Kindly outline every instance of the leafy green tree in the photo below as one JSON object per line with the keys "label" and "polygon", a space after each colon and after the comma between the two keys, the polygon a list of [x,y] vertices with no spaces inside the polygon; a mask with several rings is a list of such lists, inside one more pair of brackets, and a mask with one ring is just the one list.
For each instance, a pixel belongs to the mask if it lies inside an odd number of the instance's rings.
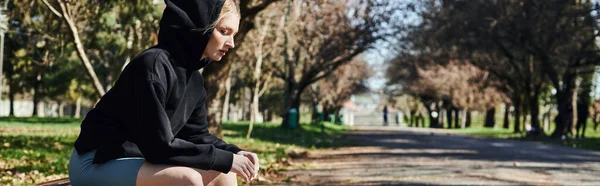
{"label": "leafy green tree", "polygon": [[[124,1],[126,0],[97,3],[90,1],[74,1],[56,0],[50,2],[46,0],[40,0],[50,12],[54,13],[56,17],[64,21],[63,27],[68,29],[70,36],[67,40],[74,45],[79,58],[93,86],[96,90],[96,98],[101,97],[111,85],[118,75],[123,66],[130,58],[156,42],[156,33],[160,14],[157,6],[150,1]],[[102,82],[96,72],[100,72],[104,77]]]}

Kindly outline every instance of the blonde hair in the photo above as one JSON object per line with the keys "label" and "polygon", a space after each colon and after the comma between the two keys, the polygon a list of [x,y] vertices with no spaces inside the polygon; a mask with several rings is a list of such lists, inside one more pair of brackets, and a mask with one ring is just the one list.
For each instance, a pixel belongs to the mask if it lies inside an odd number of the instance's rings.
{"label": "blonde hair", "polygon": [[209,25],[209,27],[204,31],[205,35],[206,33],[215,29],[218,23],[219,23],[224,19],[230,16],[238,16],[238,18],[241,18],[240,11],[239,7],[238,6],[234,0],[225,0],[223,6],[219,15],[218,19]]}

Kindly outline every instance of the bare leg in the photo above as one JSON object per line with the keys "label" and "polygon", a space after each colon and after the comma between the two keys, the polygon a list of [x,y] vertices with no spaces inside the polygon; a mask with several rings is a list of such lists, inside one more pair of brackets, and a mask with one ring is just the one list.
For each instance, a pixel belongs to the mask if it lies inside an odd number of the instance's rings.
{"label": "bare leg", "polygon": [[194,169],[201,174],[203,178],[203,182],[208,186],[237,186],[237,183],[236,174],[232,172],[230,172],[227,174],[212,170],[206,170]]}
{"label": "bare leg", "polygon": [[144,162],[138,173],[135,185],[140,186],[178,185],[209,186],[227,186],[232,185],[236,186],[237,182],[235,173],[224,174],[220,172],[209,170],[209,171],[190,168],[190,167],[179,166],[161,165]]}

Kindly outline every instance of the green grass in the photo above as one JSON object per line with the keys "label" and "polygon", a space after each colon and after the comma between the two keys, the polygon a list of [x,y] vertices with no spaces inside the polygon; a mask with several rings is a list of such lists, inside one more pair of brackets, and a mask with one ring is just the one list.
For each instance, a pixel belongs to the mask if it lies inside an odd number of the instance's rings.
{"label": "green grass", "polygon": [[69,117],[0,117],[0,123],[3,124],[47,124],[56,126],[62,124],[78,124],[83,120],[81,119]]}
{"label": "green grass", "polygon": [[30,185],[34,183],[65,177],[67,176],[68,161],[73,148],[73,144],[79,132],[79,125],[82,119],[64,118],[40,118],[32,117],[28,118],[2,117],[0,120],[0,185]]}
{"label": "green grass", "polygon": [[[82,119],[62,118],[23,118],[5,117],[0,119],[0,185],[26,185],[66,177],[69,157],[73,149],[73,143],[79,133],[79,126]],[[248,122],[240,122],[236,123],[226,122],[223,127],[224,139],[227,143],[235,144],[244,149],[258,154],[260,159],[263,172],[275,172],[286,168],[286,162],[291,158],[298,156],[311,149],[333,147],[353,142],[344,139],[340,134],[349,128],[343,126],[327,123],[322,134],[320,125],[301,124],[299,128],[293,130],[283,129],[276,123],[262,123],[256,124],[250,140],[245,138],[248,127]],[[346,143],[337,143],[341,141]]]}

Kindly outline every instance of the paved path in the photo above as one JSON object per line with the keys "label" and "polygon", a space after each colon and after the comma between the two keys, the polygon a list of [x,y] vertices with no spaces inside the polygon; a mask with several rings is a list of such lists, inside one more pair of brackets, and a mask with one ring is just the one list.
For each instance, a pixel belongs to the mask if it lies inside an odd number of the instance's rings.
{"label": "paved path", "polygon": [[590,151],[542,144],[537,142],[476,138],[457,135],[445,130],[408,128],[404,127],[359,126],[354,130],[349,132],[349,137],[360,141],[360,145],[335,149],[326,149],[312,152],[305,158],[293,160],[295,168],[284,172],[284,177],[288,177],[290,181],[279,185],[600,185],[600,152]]}

